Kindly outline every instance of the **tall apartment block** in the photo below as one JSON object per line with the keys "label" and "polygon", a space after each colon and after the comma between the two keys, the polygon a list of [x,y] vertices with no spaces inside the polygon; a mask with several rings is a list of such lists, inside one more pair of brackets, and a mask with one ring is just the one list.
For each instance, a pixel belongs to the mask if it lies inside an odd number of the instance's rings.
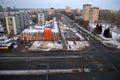
{"label": "tall apartment block", "polygon": [[97,7],[91,7],[93,6],[89,4],[85,4],[84,6],[83,4],[83,17],[84,21],[95,22],[97,22],[99,17],[99,8]]}
{"label": "tall apartment block", "polygon": [[66,7],[66,13],[70,13],[71,11],[71,7],[67,6]]}
{"label": "tall apartment block", "polygon": [[88,4],[84,4],[86,5],[83,5],[83,17],[84,21],[89,21],[90,10],[92,5]]}
{"label": "tall apartment block", "polygon": [[7,31],[8,35],[12,34],[10,35],[15,35],[21,32],[26,28],[24,27],[29,25],[29,18],[25,18],[28,17],[27,14],[17,14],[12,16],[7,16],[6,19],[6,23]]}
{"label": "tall apartment block", "polygon": [[98,22],[99,14],[99,8],[97,7],[92,7],[90,10],[89,21],[92,22]]}

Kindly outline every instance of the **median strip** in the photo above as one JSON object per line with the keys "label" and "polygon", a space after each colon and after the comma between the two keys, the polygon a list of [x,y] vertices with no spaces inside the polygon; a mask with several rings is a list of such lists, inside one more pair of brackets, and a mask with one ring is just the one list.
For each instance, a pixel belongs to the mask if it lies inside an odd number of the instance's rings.
{"label": "median strip", "polygon": [[6,60],[15,59],[20,60],[18,59],[22,60],[27,58],[28,59],[56,59],[69,58],[67,59],[72,58],[81,58],[83,56],[47,56],[43,57],[0,57],[0,60]]}
{"label": "median strip", "polygon": [[85,72],[90,72],[90,70],[88,69],[52,69],[46,70],[48,69],[44,70],[10,70],[0,71],[0,75],[36,75],[45,74],[49,74],[62,73],[72,73]]}

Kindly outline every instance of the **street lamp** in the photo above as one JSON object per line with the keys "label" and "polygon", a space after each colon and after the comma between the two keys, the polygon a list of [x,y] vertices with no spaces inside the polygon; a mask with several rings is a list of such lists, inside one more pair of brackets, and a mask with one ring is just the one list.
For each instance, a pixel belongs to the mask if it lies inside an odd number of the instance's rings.
{"label": "street lamp", "polygon": [[26,47],[26,52],[25,56],[26,62],[26,68],[28,71],[28,47]]}
{"label": "street lamp", "polygon": [[49,63],[47,63],[47,69],[46,80],[48,80],[49,68]]}

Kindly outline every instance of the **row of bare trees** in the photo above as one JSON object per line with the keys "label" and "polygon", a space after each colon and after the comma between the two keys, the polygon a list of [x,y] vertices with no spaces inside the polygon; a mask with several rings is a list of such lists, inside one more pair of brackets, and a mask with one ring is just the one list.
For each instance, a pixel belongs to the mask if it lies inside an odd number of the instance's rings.
{"label": "row of bare trees", "polygon": [[109,24],[115,25],[120,27],[120,14],[118,13],[100,13],[99,19],[102,21],[105,21],[107,23],[111,23]]}
{"label": "row of bare trees", "polygon": [[53,19],[55,16],[57,21],[61,21],[61,16],[56,10],[55,13],[47,16],[47,21],[52,20],[53,20]]}
{"label": "row of bare trees", "polygon": [[81,16],[76,14],[78,13],[73,12],[69,13],[67,13],[64,11],[62,12],[60,13],[62,13],[68,17],[73,20],[81,26],[82,26],[86,29],[88,29],[88,23],[90,22],[86,21],[85,21],[81,18],[76,18],[78,19],[74,18],[77,16]]}

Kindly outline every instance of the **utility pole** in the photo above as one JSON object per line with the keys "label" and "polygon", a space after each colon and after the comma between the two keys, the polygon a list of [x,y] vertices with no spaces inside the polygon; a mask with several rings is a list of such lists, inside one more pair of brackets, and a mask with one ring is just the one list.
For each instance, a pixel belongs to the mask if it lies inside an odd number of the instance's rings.
{"label": "utility pole", "polygon": [[26,68],[28,71],[28,47],[26,47],[26,52],[25,56],[26,62]]}

